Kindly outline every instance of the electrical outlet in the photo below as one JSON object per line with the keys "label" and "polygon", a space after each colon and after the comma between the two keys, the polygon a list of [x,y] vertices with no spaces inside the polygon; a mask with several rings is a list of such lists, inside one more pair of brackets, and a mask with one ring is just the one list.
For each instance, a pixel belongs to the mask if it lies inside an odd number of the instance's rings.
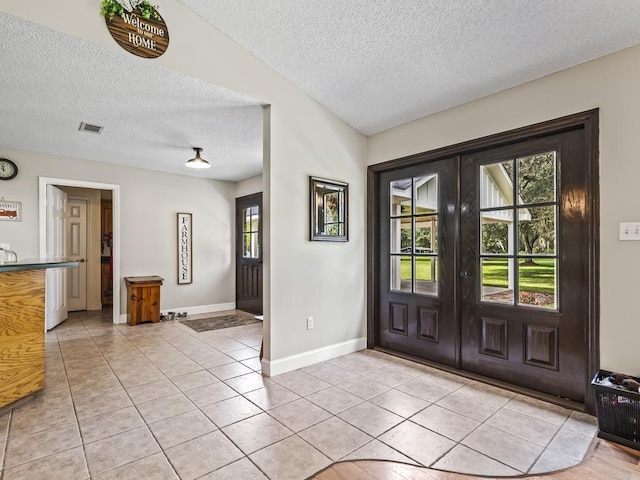
{"label": "electrical outlet", "polygon": [[627,241],[640,241],[640,222],[622,222],[620,224],[619,239]]}
{"label": "electrical outlet", "polygon": [[314,320],[313,317],[307,317],[307,328],[308,330],[313,329],[314,324]]}

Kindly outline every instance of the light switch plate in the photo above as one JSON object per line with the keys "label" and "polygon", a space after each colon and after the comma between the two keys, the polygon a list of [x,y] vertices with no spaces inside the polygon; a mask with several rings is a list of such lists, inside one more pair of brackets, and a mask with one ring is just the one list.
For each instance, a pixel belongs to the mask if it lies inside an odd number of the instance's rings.
{"label": "light switch plate", "polygon": [[619,239],[625,241],[640,241],[640,222],[620,222],[620,228]]}

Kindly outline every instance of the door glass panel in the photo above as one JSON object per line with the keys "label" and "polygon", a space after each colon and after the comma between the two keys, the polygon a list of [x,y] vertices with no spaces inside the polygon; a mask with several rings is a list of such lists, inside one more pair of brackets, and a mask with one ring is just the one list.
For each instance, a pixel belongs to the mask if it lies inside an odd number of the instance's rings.
{"label": "door glass panel", "polygon": [[438,174],[429,174],[418,177],[390,181],[390,236],[389,240],[390,252],[390,284],[393,291],[434,295],[438,294],[436,273],[438,246]]}
{"label": "door glass panel", "polygon": [[244,224],[243,225],[243,232],[250,232],[251,230],[251,209],[249,208],[244,208],[243,211]]}
{"label": "door glass panel", "polygon": [[487,208],[495,208],[513,205],[513,160],[506,161],[489,164],[481,166],[480,171],[480,207],[484,209]]}
{"label": "door glass panel", "polygon": [[556,206],[550,206],[548,207],[537,207],[519,208],[518,213],[518,255],[545,254],[552,255],[556,253]]}
{"label": "door glass panel", "polygon": [[417,214],[432,213],[437,212],[438,202],[438,182],[437,173],[414,178],[414,213]]}
{"label": "door glass panel", "polygon": [[259,227],[259,206],[252,206],[254,207],[244,208],[243,211],[244,224],[243,227],[243,232],[251,232],[258,231]]}
{"label": "door glass panel", "polygon": [[513,268],[514,258],[483,258],[481,262],[481,300],[487,302],[513,304],[514,300],[514,270]]}
{"label": "door glass panel", "polygon": [[395,218],[390,220],[390,253],[411,253],[412,244],[411,243],[411,218]]}
{"label": "door glass panel", "polygon": [[247,233],[243,234],[243,242],[244,246],[243,255],[244,258],[259,258],[259,239],[258,232],[251,233]]}
{"label": "door glass panel", "polygon": [[[526,305],[544,308],[557,308],[557,243],[556,152],[551,151],[480,166],[479,188],[480,200],[480,249],[482,301]],[[517,193],[513,190],[514,170],[517,177]]]}
{"label": "door glass panel", "polygon": [[437,253],[437,235],[438,231],[437,224],[437,215],[430,215],[432,216],[415,217],[415,240],[414,245],[415,253],[420,254],[426,254]]}
{"label": "door glass panel", "polygon": [[260,224],[259,209],[258,205],[242,209],[243,220],[243,250],[242,254],[243,258],[260,258],[259,232]]}
{"label": "door glass panel", "polygon": [[437,257],[433,256],[414,257],[415,279],[415,292],[417,293],[437,296],[438,292],[437,273]]}
{"label": "door glass panel", "polygon": [[527,204],[547,202],[554,202],[556,199],[556,152],[552,151],[516,159],[517,160],[518,176],[518,204]]}
{"label": "door glass panel", "polygon": [[413,281],[411,256],[390,256],[390,289],[394,291],[411,292]]}
{"label": "door glass panel", "polygon": [[411,215],[412,180],[411,178],[407,179],[397,180],[390,182],[390,216]]}
{"label": "door glass panel", "polygon": [[494,210],[481,213],[481,254],[509,254],[513,253],[513,209],[506,209],[504,210]]}
{"label": "door glass panel", "polygon": [[529,257],[521,260],[518,266],[519,278],[519,303],[524,305],[556,309],[557,297],[557,264],[555,258],[541,257]]}

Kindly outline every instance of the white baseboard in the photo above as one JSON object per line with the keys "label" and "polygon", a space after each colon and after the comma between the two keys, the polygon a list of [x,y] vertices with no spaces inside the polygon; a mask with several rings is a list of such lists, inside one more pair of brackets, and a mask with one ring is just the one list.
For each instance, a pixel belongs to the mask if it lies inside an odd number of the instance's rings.
{"label": "white baseboard", "polygon": [[[195,315],[196,314],[209,313],[218,312],[228,310],[234,310],[236,306],[235,302],[229,302],[227,303],[205,305],[189,307],[183,307],[162,309],[161,312],[170,312],[170,311],[178,313],[187,312],[187,314]],[[120,314],[119,320],[119,324],[127,324],[127,314]]]}
{"label": "white baseboard", "polygon": [[182,307],[170,308],[162,309],[162,312],[168,312],[172,311],[178,313],[186,312],[186,313],[191,315],[216,312],[228,310],[234,310],[236,306],[235,302],[230,302],[226,303],[206,305],[188,307]]}
{"label": "white baseboard", "polygon": [[263,359],[261,363],[262,369],[262,373],[267,376],[275,376],[281,374],[334,358],[361,350],[366,349],[366,336],[301,353],[271,361]]}

